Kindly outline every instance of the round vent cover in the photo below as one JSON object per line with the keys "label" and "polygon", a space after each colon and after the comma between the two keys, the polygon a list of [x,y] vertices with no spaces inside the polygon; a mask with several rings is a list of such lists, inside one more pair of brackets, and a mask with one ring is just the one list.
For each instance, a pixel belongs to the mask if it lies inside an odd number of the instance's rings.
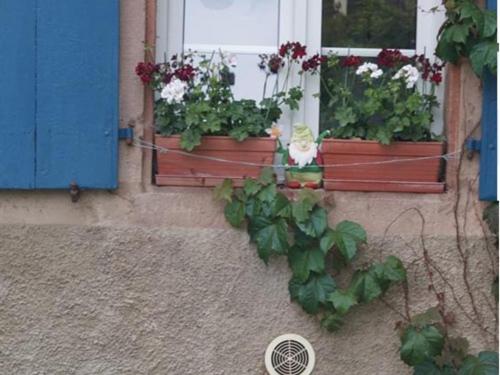
{"label": "round vent cover", "polygon": [[310,375],[315,365],[315,353],[310,343],[301,336],[293,334],[286,334],[274,339],[268,347],[265,356],[265,363],[267,371],[271,375]]}

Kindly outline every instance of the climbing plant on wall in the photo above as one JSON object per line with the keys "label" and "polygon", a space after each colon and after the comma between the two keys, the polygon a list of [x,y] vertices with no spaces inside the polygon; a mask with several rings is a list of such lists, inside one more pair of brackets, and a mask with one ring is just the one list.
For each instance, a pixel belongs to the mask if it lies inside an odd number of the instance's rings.
{"label": "climbing plant on wall", "polygon": [[497,20],[495,11],[480,8],[473,0],[446,0],[444,2],[446,9],[446,20],[442,26],[438,35],[438,42],[436,54],[441,60],[453,63],[457,63],[460,57],[464,57],[469,59],[474,71],[478,76],[482,76],[486,68],[493,74],[496,74],[497,64],[497,52],[498,48],[497,39]]}
{"label": "climbing plant on wall", "polygon": [[331,331],[339,329],[349,311],[358,304],[370,302],[384,294],[393,283],[406,281],[406,272],[402,263],[398,258],[391,256],[380,262],[356,270],[352,275],[349,287],[341,289],[331,273],[346,270],[346,266],[351,264],[358,252],[360,247],[367,239],[366,233],[362,226],[350,221],[342,221],[334,227],[329,226],[327,207],[315,191],[308,189],[301,190],[289,197],[285,193],[278,191],[272,169],[265,169],[259,179],[246,179],[243,188],[234,188],[231,180],[227,180],[215,190],[215,196],[226,202],[224,212],[227,221],[236,228],[246,228],[251,242],[256,245],[259,257],[267,264],[273,256],[286,256],[293,275],[288,286],[292,300],[300,304],[307,313],[320,316],[322,326]]}
{"label": "climbing plant on wall", "polygon": [[[259,179],[246,179],[242,188],[234,188],[232,180],[226,180],[213,191],[216,198],[225,202],[224,213],[226,219],[235,228],[247,230],[251,242],[256,246],[259,257],[267,264],[274,257],[285,256],[293,274],[288,286],[291,299],[301,305],[304,311],[320,318],[322,327],[330,331],[336,331],[341,328],[348,314],[356,305],[370,302],[384,295],[393,284],[401,283],[405,292],[405,314],[400,314],[404,320],[397,323],[401,342],[399,358],[414,370],[414,375],[498,375],[498,353],[484,351],[475,356],[468,353],[468,343],[465,338],[452,336],[450,329],[455,323],[455,314],[446,307],[444,292],[439,291],[434,282],[434,272],[445,278],[432,262],[422,236],[423,262],[427,271],[429,290],[436,297],[437,305],[422,313],[411,316],[408,298],[407,272],[401,260],[394,256],[388,256],[383,262],[376,262],[354,270],[347,287],[341,288],[334,279],[342,272],[348,272],[361,247],[368,240],[363,226],[350,221],[342,221],[332,228],[328,221],[329,204],[316,191],[305,189],[294,192],[279,191],[272,169],[264,169]],[[414,209],[421,216],[423,225],[425,221],[419,209]],[[477,323],[481,329],[490,334],[482,324]]]}

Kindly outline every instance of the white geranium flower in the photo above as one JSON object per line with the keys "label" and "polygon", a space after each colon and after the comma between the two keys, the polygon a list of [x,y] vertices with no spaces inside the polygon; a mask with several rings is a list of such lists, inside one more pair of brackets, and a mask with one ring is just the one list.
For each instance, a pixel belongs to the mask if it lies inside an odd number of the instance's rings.
{"label": "white geranium flower", "polygon": [[170,83],[167,84],[163,89],[161,93],[161,98],[166,100],[168,104],[181,103],[186,92],[187,87],[186,83],[176,78],[173,78]]}
{"label": "white geranium flower", "polygon": [[420,76],[418,69],[413,66],[409,64],[404,66],[393,76],[393,80],[395,80],[403,78],[407,84],[407,88],[410,89],[414,87]]}
{"label": "white geranium flower", "polygon": [[369,76],[372,78],[376,79],[382,76],[383,75],[383,71],[380,69],[379,69],[375,71]]}
{"label": "white geranium flower", "polygon": [[362,75],[369,74],[370,77],[375,79],[380,77],[383,73],[383,71],[379,68],[377,64],[367,62],[358,67],[356,71],[356,75]]}

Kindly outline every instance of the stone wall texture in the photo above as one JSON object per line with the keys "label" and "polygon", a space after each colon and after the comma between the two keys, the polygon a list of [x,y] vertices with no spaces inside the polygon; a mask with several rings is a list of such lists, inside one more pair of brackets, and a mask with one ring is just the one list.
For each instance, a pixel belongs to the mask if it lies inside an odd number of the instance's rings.
{"label": "stone wall texture", "polygon": [[[404,309],[402,288],[392,288],[382,301],[355,308],[341,331],[333,335],[321,329],[316,318],[309,316],[290,300],[287,288],[290,272],[283,259],[274,259],[266,267],[259,259],[245,232],[232,229],[224,221],[221,205],[213,200],[210,191],[200,189],[156,188],[149,183],[150,166],[141,149],[122,145],[120,151],[120,189],[115,192],[84,192],[79,203],[71,203],[68,192],[0,192],[0,374],[45,375],[114,375],[129,374],[208,375],[265,374],[264,351],[272,339],[284,333],[295,333],[307,337],[317,352],[317,375],[371,374],[376,375],[408,375],[412,373],[399,359],[399,337],[394,328]],[[457,190],[440,195],[429,195],[337,192],[329,194],[334,206],[330,213],[331,224],[345,219],[360,222],[368,232],[369,240],[355,266],[393,254],[399,256],[408,267],[411,313],[419,313],[436,304],[421,260],[423,245],[453,286],[457,298],[471,315],[469,297],[465,292],[462,264],[457,250],[454,211],[457,200]],[[485,323],[491,331],[496,331],[494,302],[488,294],[497,260],[497,251],[480,219],[483,206],[477,199],[477,160],[464,160],[457,208],[462,245],[470,255],[468,272],[474,295]],[[122,127],[134,122],[137,134],[148,133],[144,120],[144,98],[142,86],[133,75],[134,66],[144,55],[146,0],[122,0],[121,115]],[[437,287],[447,292],[447,300],[457,319],[455,332],[469,337],[472,352],[496,347],[495,339],[478,329],[454,303],[449,288],[437,277]],[[468,66],[464,65],[462,87],[468,94],[462,104],[459,132],[463,137],[476,124],[480,116],[480,89]]]}

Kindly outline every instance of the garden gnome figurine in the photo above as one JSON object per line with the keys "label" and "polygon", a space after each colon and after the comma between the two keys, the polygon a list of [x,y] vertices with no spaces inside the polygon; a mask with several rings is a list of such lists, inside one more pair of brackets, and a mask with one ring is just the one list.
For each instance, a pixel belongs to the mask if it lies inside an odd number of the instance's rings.
{"label": "garden gnome figurine", "polygon": [[305,187],[315,189],[321,187],[323,174],[321,165],[323,165],[323,159],[319,149],[321,138],[319,142],[314,140],[313,134],[307,125],[299,124],[294,126],[293,132],[290,144],[284,158],[284,162],[288,165],[286,171],[287,187],[297,189]]}

